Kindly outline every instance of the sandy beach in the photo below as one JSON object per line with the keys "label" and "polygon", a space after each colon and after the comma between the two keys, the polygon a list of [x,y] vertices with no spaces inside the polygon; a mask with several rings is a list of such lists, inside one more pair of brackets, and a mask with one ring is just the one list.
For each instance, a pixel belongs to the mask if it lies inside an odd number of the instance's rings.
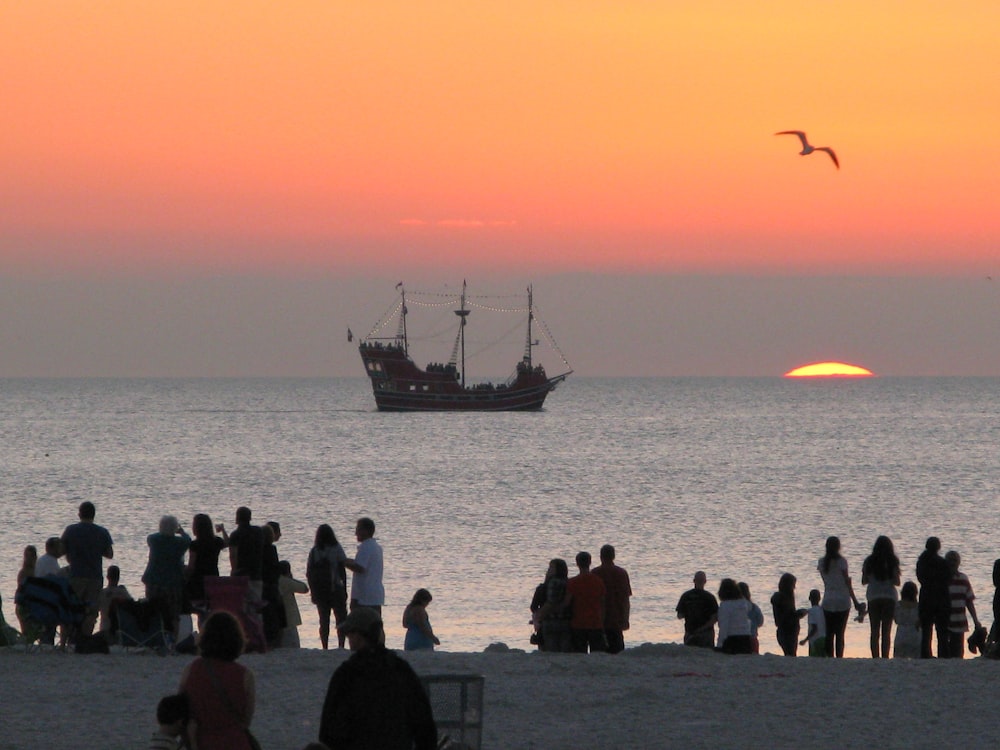
{"label": "sandy beach", "polygon": [[[484,653],[422,653],[405,655],[419,674],[477,674],[485,677],[483,748],[636,748],[757,747],[798,748],[994,746],[1000,743],[1000,727],[993,714],[993,691],[1000,672],[1000,662],[977,659],[960,661],[830,660],[773,656],[731,657],[671,644],[645,644],[617,656],[527,653],[496,646]],[[182,668],[193,657],[139,653],[84,656],[58,653],[26,653],[0,650],[5,677],[0,688],[0,746],[12,750],[35,750],[56,745],[114,750],[143,748],[154,728],[154,707],[161,696],[175,691]],[[348,654],[305,649],[242,657],[258,676],[258,707],[252,728],[267,750],[299,750],[316,737],[320,709],[330,675]]]}

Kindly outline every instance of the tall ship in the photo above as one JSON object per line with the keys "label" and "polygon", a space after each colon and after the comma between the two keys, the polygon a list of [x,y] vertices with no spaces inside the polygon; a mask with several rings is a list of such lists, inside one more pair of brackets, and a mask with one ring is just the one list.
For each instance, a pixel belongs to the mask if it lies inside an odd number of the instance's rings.
{"label": "tall ship", "polygon": [[[527,304],[505,309],[494,305],[480,304],[477,298],[468,296],[464,280],[460,295],[413,293],[409,299],[402,283],[396,285],[401,297],[394,306],[359,344],[359,351],[369,378],[379,411],[512,411],[541,409],[548,394],[572,372],[543,322],[535,316],[532,287],[527,288]],[[466,380],[466,328],[475,307],[487,311],[526,314],[526,336],[523,356],[508,379],[501,383],[483,382],[471,383]],[[456,317],[457,330],[449,361],[442,363],[430,363],[423,369],[417,366],[410,354],[408,331],[409,304],[431,307],[451,306]],[[558,352],[567,370],[550,378],[542,365],[533,363],[532,349],[541,343],[533,338],[533,326],[541,331],[553,349]],[[397,325],[395,333],[389,337],[383,333],[395,319]]]}

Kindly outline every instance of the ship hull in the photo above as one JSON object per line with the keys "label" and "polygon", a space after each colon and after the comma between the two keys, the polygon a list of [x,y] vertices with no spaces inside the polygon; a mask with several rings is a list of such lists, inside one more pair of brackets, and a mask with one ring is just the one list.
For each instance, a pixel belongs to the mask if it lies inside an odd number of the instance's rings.
{"label": "ship hull", "polygon": [[547,396],[569,373],[549,378],[541,367],[518,367],[516,377],[509,383],[496,386],[488,384],[464,388],[458,381],[454,370],[429,371],[418,368],[400,346],[371,344],[364,341],[359,347],[372,387],[377,407],[380,411],[527,411],[541,409]]}

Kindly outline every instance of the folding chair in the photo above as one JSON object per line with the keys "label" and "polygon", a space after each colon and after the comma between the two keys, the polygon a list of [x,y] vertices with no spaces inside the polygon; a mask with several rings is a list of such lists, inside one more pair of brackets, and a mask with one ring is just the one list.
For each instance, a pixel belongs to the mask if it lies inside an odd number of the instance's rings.
{"label": "folding chair", "polygon": [[154,649],[164,654],[169,648],[168,634],[163,625],[162,610],[157,604],[142,600],[138,601],[123,600],[114,603],[111,608],[117,620],[119,644],[124,647],[126,654],[131,649]]}
{"label": "folding chair", "polygon": [[15,603],[22,608],[26,622],[32,626],[31,634],[24,634],[31,639],[30,643],[40,638],[44,631],[62,627],[65,634],[75,632],[83,621],[86,613],[86,605],[72,588],[67,578],[53,575],[41,578],[35,577],[28,578],[19,586],[15,595]]}
{"label": "folding chair", "polygon": [[268,650],[261,615],[261,611],[265,605],[263,601],[251,594],[248,576],[213,577],[204,578],[205,605],[209,614],[215,611],[227,611],[234,615],[241,624],[247,639],[246,652],[258,651],[262,653]]}

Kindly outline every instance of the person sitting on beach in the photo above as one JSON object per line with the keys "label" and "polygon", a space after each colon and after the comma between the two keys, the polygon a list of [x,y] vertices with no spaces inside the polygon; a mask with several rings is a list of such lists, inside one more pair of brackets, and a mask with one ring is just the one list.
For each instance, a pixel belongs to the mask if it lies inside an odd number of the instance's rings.
{"label": "person sitting on beach", "polygon": [[590,571],[592,560],[590,552],[582,551],[576,555],[575,560],[579,574],[567,581],[568,606],[571,612],[570,626],[572,647],[574,651],[582,653],[607,652],[607,646],[604,633],[605,586],[601,579]]}
{"label": "person sitting on beach", "polygon": [[99,606],[100,621],[99,632],[109,636],[117,630],[117,625],[113,611],[114,604],[124,601],[132,601],[133,598],[125,586],[120,584],[120,568],[116,565],[109,565],[106,574],[107,585],[100,591]]}
{"label": "person sitting on beach", "polygon": [[309,587],[307,583],[293,578],[290,561],[284,560],[279,562],[280,574],[278,585],[284,608],[286,625],[281,633],[278,645],[285,648],[300,648],[300,640],[297,627],[302,624],[301,614],[295,598],[296,594],[309,594]]}
{"label": "person sitting on beach", "polygon": [[806,638],[800,641],[800,645],[809,644],[808,656],[813,657],[828,657],[828,650],[826,644],[826,617],[823,609],[820,605],[821,595],[819,589],[812,589],[809,594],[810,607],[807,613],[807,620],[808,628]]}
{"label": "person sitting on beach", "polygon": [[53,576],[68,575],[68,568],[60,566],[59,559],[63,556],[64,552],[62,542],[60,537],[54,536],[47,539],[45,545],[45,553],[37,558],[34,571],[34,576],[42,578],[49,576]]}
{"label": "person sitting on beach", "polygon": [[157,706],[156,713],[158,728],[153,734],[148,745],[148,750],[179,750],[187,745],[182,743],[186,730],[189,717],[189,707],[187,695],[182,694],[168,695],[161,699]]}
{"label": "person sitting on beach", "polygon": [[361,748],[434,750],[437,746],[437,731],[428,694],[410,665],[384,646],[383,623],[378,613],[369,607],[358,607],[353,610],[338,628],[346,634],[352,654],[332,674],[322,709],[318,740],[332,750]]}
{"label": "person sitting on beach", "polygon": [[889,658],[893,616],[898,596],[896,589],[900,584],[901,572],[898,558],[895,554],[892,541],[887,536],[879,536],[875,541],[871,555],[865,559],[862,569],[862,584],[867,585],[866,598],[870,627],[870,645],[872,658]]}
{"label": "person sitting on beach", "polygon": [[750,632],[752,649],[752,653],[759,654],[760,652],[758,632],[760,627],[764,624],[765,619],[763,613],[758,605],[752,601],[750,590],[748,584],[744,582],[739,582],[738,586],[742,596],[746,600],[748,607],[748,615],[750,626]]}
{"label": "person sitting on beach", "polygon": [[911,581],[906,581],[900,591],[900,600],[895,610],[894,619],[897,627],[893,647],[893,658],[921,658],[921,644],[920,619],[917,600],[918,592],[916,584]]}
{"label": "person sitting on beach", "polygon": [[771,603],[774,621],[776,626],[776,639],[785,656],[797,656],[798,638],[801,626],[799,621],[807,614],[807,610],[796,608],[795,591],[797,580],[793,574],[786,572],[779,579],[778,590],[771,597]]}
{"label": "person sitting on beach", "polygon": [[411,601],[404,610],[402,618],[402,624],[406,631],[404,642],[404,650],[408,651],[417,650],[433,650],[435,645],[440,645],[440,641],[433,632],[426,609],[433,599],[432,594],[426,589],[422,588],[417,590]]}
{"label": "person sitting on beach", "polygon": [[736,581],[730,578],[724,578],[720,583],[718,595],[720,601],[717,612],[717,620],[719,628],[716,649],[727,654],[752,654],[752,648],[748,602],[743,597]]}
{"label": "person sitting on beach", "polygon": [[199,640],[199,656],[182,670],[179,692],[188,696],[190,708],[189,735],[194,738],[191,746],[200,750],[223,748],[227,750],[251,750],[249,728],[255,711],[256,699],[256,682],[254,672],[236,662],[244,650],[246,641],[240,622],[231,613],[221,610],[212,613],[205,621]]}
{"label": "person sitting on beach", "polygon": [[708,578],[703,571],[697,571],[693,579],[694,587],[682,594],[676,607],[677,617],[684,620],[684,644],[697,647],[712,648],[715,643],[715,634],[714,627],[717,619],[718,603],[715,597],[704,589]]}
{"label": "person sitting on beach", "polygon": [[624,650],[624,631],[629,629],[630,599],[632,592],[629,576],[625,569],[615,564],[616,549],[611,544],[604,544],[599,551],[600,564],[592,570],[605,584],[605,608],[604,631],[609,653],[619,653]]}
{"label": "person sitting on beach", "polygon": [[951,550],[944,557],[952,572],[952,576],[949,582],[949,593],[951,606],[949,628],[949,639],[947,657],[952,658],[964,658],[965,633],[969,631],[969,624],[966,615],[966,610],[971,616],[976,629],[981,628],[974,603],[975,596],[969,578],[960,571],[961,557],[957,551]]}

